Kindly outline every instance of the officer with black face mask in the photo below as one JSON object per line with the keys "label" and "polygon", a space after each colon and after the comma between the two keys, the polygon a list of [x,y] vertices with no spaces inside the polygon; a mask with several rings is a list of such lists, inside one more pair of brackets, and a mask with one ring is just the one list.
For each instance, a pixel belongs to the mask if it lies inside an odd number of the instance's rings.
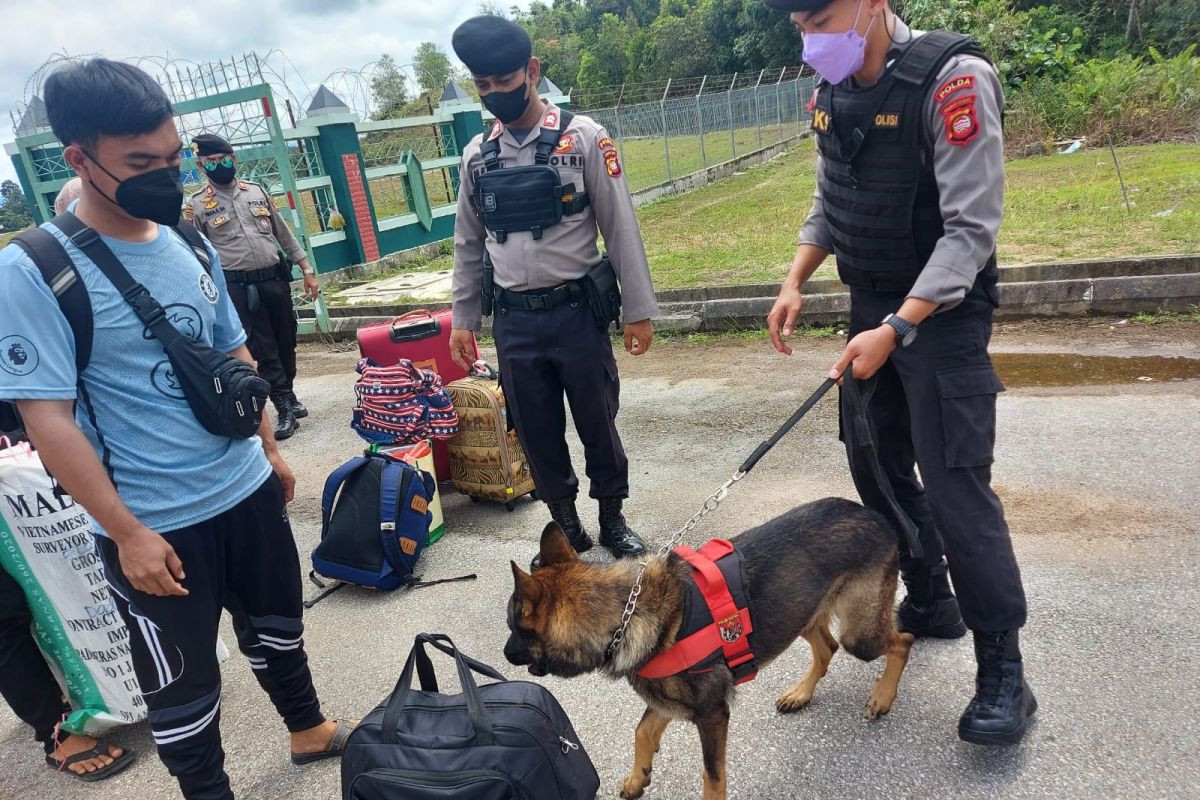
{"label": "officer with black face mask", "polygon": [[[501,377],[510,419],[528,456],[538,491],[578,552],[593,545],[576,511],[578,483],[565,439],[564,394],[583,443],[591,496],[599,502],[600,542],[618,557],[639,556],[646,548],[623,518],[622,505],[629,492],[628,463],[615,423],[619,402],[619,380],[608,331],[619,314],[623,318],[626,350],[637,356],[649,350],[656,305],[643,244],[616,146],[605,130],[591,119],[560,110],[537,97],[541,63],[533,57],[530,38],[519,25],[498,17],[480,16],[463,23],[453,34],[452,47],[473,75],[483,105],[497,118],[492,130],[473,139],[463,150],[455,232],[452,355],[463,367],[472,359],[471,332],[480,330],[482,316],[492,313]],[[602,231],[609,257],[603,259],[595,242]]]}
{"label": "officer with black face mask", "polygon": [[[850,295],[850,341],[830,372],[836,378],[852,365],[854,377],[864,381],[883,471],[898,501],[918,527],[924,558],[915,558],[901,540],[900,566],[907,593],[897,612],[899,628],[918,637],[957,639],[972,629],[978,666],[975,696],[959,720],[958,735],[966,742],[1009,745],[1021,740],[1038,705],[1025,676],[1017,634],[1026,621],[1026,600],[1002,505],[991,485],[997,392],[1004,390],[987,355],[994,309],[999,301],[995,245],[1003,210],[1004,164],[1001,113],[1003,97],[997,72],[972,39],[945,31],[911,31],[892,11],[887,0],[763,0],[767,6],[786,12],[804,41],[803,58],[822,78],[812,100],[812,125],[819,153],[817,191],[792,267],[767,322],[776,348],[784,353],[802,306],[801,287],[831,252]],[[864,503],[887,515],[888,507],[850,424],[842,428],[854,480]]]}
{"label": "officer with black face mask", "polygon": [[220,255],[230,295],[249,339],[248,345],[257,362],[260,375],[271,384],[271,399],[277,410],[276,439],[287,439],[300,427],[297,420],[309,414],[296,397],[292,387],[296,372],[296,323],[290,291],[291,265],[281,257],[280,251],[301,267],[306,295],[315,300],[319,286],[303,248],[281,218],[270,196],[258,185],[237,179],[236,156],[230,143],[216,134],[204,133],[193,138],[193,151],[208,180],[207,186],[191,196],[183,215],[207,236]]}

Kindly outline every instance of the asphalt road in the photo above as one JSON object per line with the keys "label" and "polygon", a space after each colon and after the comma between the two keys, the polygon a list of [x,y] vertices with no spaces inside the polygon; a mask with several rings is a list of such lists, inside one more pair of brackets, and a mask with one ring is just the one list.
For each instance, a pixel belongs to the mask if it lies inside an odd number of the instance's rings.
{"label": "asphalt road", "polygon": [[[917,644],[891,715],[871,724],[861,711],[882,663],[863,664],[839,652],[810,707],[797,715],[778,715],[772,701],[807,668],[808,650],[801,642],[739,692],[728,741],[731,798],[1179,798],[1200,796],[1200,735],[1195,674],[1200,668],[1200,504],[1195,487],[1200,474],[1200,380],[1011,389],[1001,397],[995,483],[1005,500],[1031,606],[1023,643],[1028,674],[1042,705],[1035,726],[1021,746],[1001,751],[963,744],[954,734],[957,718],[972,692],[973,662],[969,640]],[[785,360],[760,342],[660,343],[639,361],[622,355],[623,408],[620,420],[636,487],[629,520],[653,542],[666,538],[818,382],[839,349],[835,340],[810,340]],[[325,710],[330,716],[361,717],[390,690],[416,632],[449,632],[465,651],[515,677],[527,677],[503,662],[504,606],[512,585],[508,561],[527,562],[546,517],[543,506],[525,500],[514,514],[452,494],[442,499],[450,532],[422,561],[426,579],[476,572],[480,579],[387,596],[346,588],[307,614],[307,648]],[[240,799],[331,800],[340,796],[337,763],[298,768],[288,762],[286,733],[238,654],[224,666],[223,730],[230,776]],[[854,496],[836,436],[834,405],[827,400],[791,434],[696,532],[698,540],[736,533],[793,505],[828,495]],[[305,555],[318,538],[320,481],[362,446],[348,426],[354,355],[309,346],[302,357],[298,392],[313,412],[298,435],[283,446],[301,481],[291,517]],[[178,797],[176,785],[157,760],[145,726],[115,732],[113,738],[140,751],[140,763],[107,783],[86,785],[46,769],[27,729],[0,706],[0,797],[126,800]],[[566,709],[602,778],[601,797],[614,797],[631,763],[633,730],[643,708],[627,685],[593,675],[570,680],[544,679]],[[1014,326],[997,331],[994,350],[1132,355],[1198,355],[1199,326],[1124,331],[1101,323]],[[700,748],[694,728],[676,723],[667,730],[647,798],[696,797],[700,789]],[[444,684],[454,686],[453,671],[446,663]]]}

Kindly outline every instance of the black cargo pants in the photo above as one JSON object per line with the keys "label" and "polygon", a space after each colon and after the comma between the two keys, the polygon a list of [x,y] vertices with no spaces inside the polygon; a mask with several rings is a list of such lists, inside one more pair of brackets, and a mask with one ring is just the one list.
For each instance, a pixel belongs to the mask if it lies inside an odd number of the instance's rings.
{"label": "black cargo pants", "polygon": [[279,277],[253,283],[240,283],[226,271],[227,290],[248,338],[247,346],[256,361],[259,375],[271,385],[270,397],[276,401],[286,397],[292,392],[294,379],[297,371],[296,362],[297,325],[292,301],[290,284]]}
{"label": "black cargo pants", "polygon": [[[920,325],[916,340],[907,348],[898,348],[874,377],[862,385],[876,436],[880,462],[899,504],[918,526],[926,566],[946,558],[966,626],[977,632],[995,632],[1020,628],[1026,621],[1026,600],[1001,502],[990,486],[996,425],[996,396],[1003,388],[986,352],[992,331],[992,305],[984,298],[971,296],[954,309],[932,316]],[[851,288],[851,336],[878,326],[885,315],[898,310],[905,295]],[[853,441],[853,425],[841,426],[855,483],[864,504],[890,517],[888,506]],[[901,568],[907,572],[923,565],[907,553],[907,546],[901,537]],[[847,409],[843,408],[842,420],[852,419]]]}
{"label": "black cargo pants", "polygon": [[579,482],[572,465],[565,436],[566,424],[563,397],[569,402],[575,426],[584,447],[586,468],[592,498],[626,498],[628,494],[628,462],[615,423],[619,407],[619,378],[608,332],[599,330],[585,298],[577,302],[563,303],[548,310],[529,310],[505,307],[498,299],[493,320],[501,379],[509,418],[528,457],[539,498],[548,502],[577,496]]}

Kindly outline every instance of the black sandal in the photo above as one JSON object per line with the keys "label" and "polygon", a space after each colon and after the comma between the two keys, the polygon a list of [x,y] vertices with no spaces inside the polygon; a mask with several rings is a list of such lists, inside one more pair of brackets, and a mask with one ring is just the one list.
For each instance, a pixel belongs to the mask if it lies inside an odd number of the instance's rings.
{"label": "black sandal", "polygon": [[[45,756],[46,764],[59,772],[64,772],[84,782],[93,782],[106,779],[122,771],[133,763],[135,757],[133,751],[124,747],[119,748],[123,751],[120,757],[113,757],[109,751],[110,745],[102,740],[98,740],[96,745],[91,749],[74,754],[64,759],[57,759],[51,753]],[[78,772],[69,769],[70,765],[102,757],[113,758],[110,764],[90,772]]]}
{"label": "black sandal", "polygon": [[351,725],[339,720],[336,728],[330,740],[322,751],[302,754],[291,752],[291,762],[296,765],[304,765],[331,758],[340,757],[343,753],[350,736],[357,726],[357,722]]}

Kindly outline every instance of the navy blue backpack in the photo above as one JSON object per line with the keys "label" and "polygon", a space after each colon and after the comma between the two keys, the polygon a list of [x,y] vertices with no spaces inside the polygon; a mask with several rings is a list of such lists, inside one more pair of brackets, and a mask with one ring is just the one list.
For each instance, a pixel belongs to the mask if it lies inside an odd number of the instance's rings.
{"label": "navy blue backpack", "polygon": [[[383,591],[430,585],[444,581],[421,582],[414,571],[425,546],[432,518],[429,505],[436,488],[433,476],[412,465],[386,454],[369,452],[342,465],[327,477],[322,500],[322,523],[321,542],[312,553],[313,570],[309,578],[324,590],[326,586],[317,575],[340,582],[304,605],[309,608],[347,583]],[[452,580],[474,579],[472,575]]]}

